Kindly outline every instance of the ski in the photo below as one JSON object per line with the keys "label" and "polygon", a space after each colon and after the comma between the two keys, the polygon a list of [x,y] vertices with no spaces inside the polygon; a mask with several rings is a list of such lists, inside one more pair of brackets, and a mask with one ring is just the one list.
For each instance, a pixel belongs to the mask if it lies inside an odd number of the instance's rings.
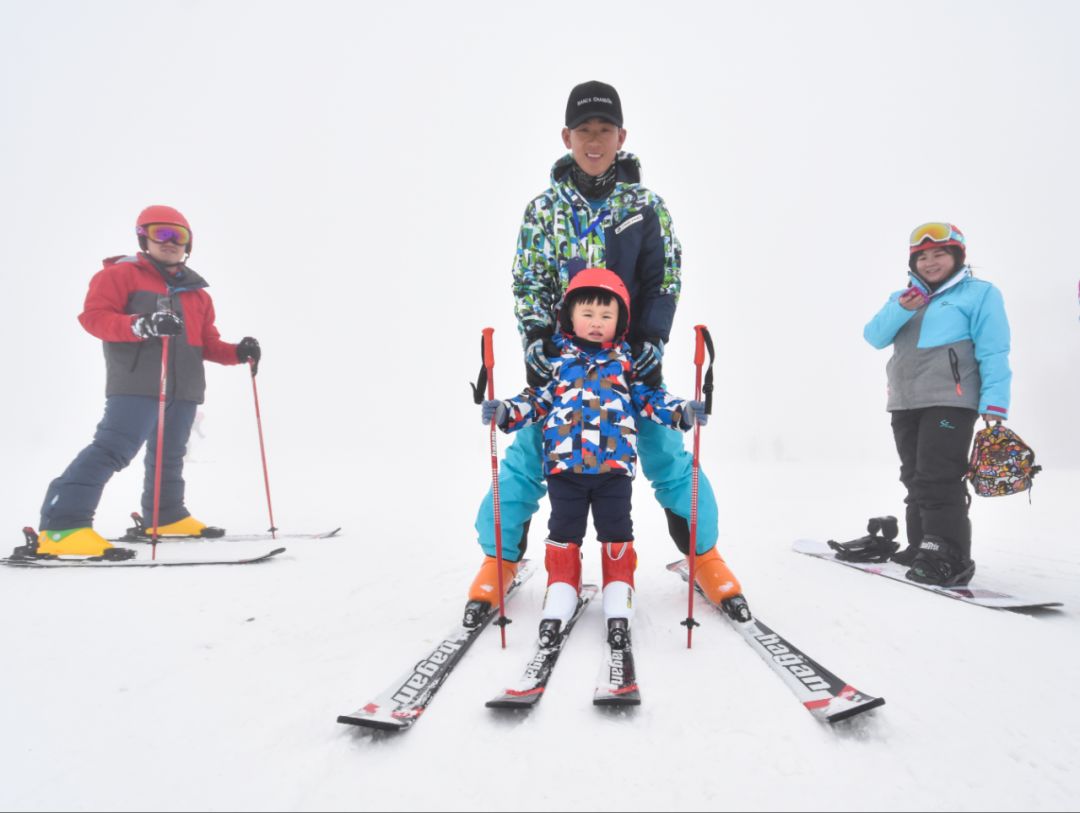
{"label": "ski", "polygon": [[637,681],[632,646],[632,640],[627,630],[624,644],[618,648],[612,645],[610,637],[604,642],[604,652],[593,700],[594,705],[605,707],[617,707],[636,706],[641,704],[641,696]]}
{"label": "ski", "polygon": [[[341,528],[337,528],[330,531],[315,533],[273,533],[226,534],[219,536],[166,536],[157,538],[158,544],[174,542],[196,543],[203,542],[247,542],[284,540],[325,539],[335,538],[339,536]],[[152,544],[152,539],[148,536],[133,536],[127,534],[121,537],[109,538],[110,542],[126,544]]]}
{"label": "ski", "polygon": [[134,559],[118,560],[113,561],[100,559],[78,558],[16,558],[12,557],[0,558],[0,564],[30,569],[77,568],[131,568],[184,567],[220,565],[244,565],[265,562],[285,552],[286,548],[280,547],[258,556],[235,559],[208,559],[175,561],[167,560],[150,560],[142,561]]}
{"label": "ski", "polygon": [[793,550],[798,553],[854,568],[863,572],[883,576],[892,580],[974,605],[996,609],[1018,611],[1055,608],[1062,606],[1062,602],[1030,599],[987,587],[975,580],[966,586],[945,587],[923,584],[909,580],[904,576],[909,568],[894,562],[875,563],[865,562],[847,562],[835,558],[834,551],[825,544],[817,541],[801,539],[794,543]]}
{"label": "ski", "polygon": [[[699,586],[695,585],[697,592],[731,624],[751,647],[785,683],[813,716],[822,722],[835,723],[884,705],[885,699],[862,693],[829,671],[759,620],[738,621],[732,618],[720,607],[709,601]],[[684,581],[689,581],[689,564],[683,559],[668,565],[669,570],[681,576]]]}
{"label": "ski", "polygon": [[576,623],[600,589],[595,585],[588,584],[582,586],[576,611],[552,645],[544,646],[538,642],[534,653],[518,682],[485,704],[488,708],[520,710],[529,709],[537,705],[542,697],[560,654],[566,643]]}
{"label": "ski", "polygon": [[[230,534],[223,529],[208,527],[199,535],[178,535],[162,536],[157,539],[157,543],[177,541],[192,542],[218,541],[233,542],[266,541],[275,541],[279,539],[324,539],[336,537],[342,529],[340,527],[327,531],[316,533],[283,533],[273,528],[264,533]],[[108,539],[112,542],[131,544],[149,544],[153,543],[143,518],[138,512],[132,512],[130,516],[134,523],[134,527],[129,527],[123,536]]]}
{"label": "ski", "polygon": [[[373,700],[350,714],[338,716],[337,723],[388,731],[403,731],[409,729],[425,711],[442,685],[474,642],[498,614],[498,605],[492,605],[474,627],[467,627],[460,623],[419,659],[417,663]],[[507,591],[508,599],[532,576],[534,569],[531,562],[524,560]]]}

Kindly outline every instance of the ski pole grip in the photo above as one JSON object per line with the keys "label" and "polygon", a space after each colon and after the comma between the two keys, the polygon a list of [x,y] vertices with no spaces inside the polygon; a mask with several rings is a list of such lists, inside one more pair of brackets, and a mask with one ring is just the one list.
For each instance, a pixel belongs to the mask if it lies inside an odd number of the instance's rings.
{"label": "ski pole grip", "polygon": [[489,369],[494,368],[494,362],[493,339],[494,328],[489,327],[483,329],[483,362],[485,367]]}
{"label": "ski pole grip", "polygon": [[699,368],[704,364],[705,356],[705,334],[707,330],[706,326],[702,325],[696,325],[694,329],[695,331],[695,341],[694,364]]}

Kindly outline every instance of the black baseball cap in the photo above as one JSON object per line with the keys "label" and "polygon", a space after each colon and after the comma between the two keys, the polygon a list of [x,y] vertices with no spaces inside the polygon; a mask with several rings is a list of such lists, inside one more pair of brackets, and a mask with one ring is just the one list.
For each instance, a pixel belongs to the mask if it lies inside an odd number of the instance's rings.
{"label": "black baseball cap", "polygon": [[600,118],[610,122],[621,128],[624,124],[620,98],[614,86],[598,81],[590,81],[575,86],[571,92],[567,103],[565,125],[572,130],[591,118]]}

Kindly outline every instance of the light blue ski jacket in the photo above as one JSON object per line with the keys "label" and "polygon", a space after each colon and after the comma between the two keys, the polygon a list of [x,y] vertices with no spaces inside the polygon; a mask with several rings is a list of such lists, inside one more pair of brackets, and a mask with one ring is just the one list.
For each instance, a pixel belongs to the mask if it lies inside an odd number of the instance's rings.
{"label": "light blue ski jacket", "polygon": [[973,277],[970,267],[966,266],[933,293],[916,275],[911,275],[912,284],[930,297],[929,304],[915,311],[906,310],[898,302],[904,291],[894,292],[885,305],[864,328],[864,337],[875,348],[882,349],[892,344],[895,350],[887,366],[888,384],[887,411],[894,411],[936,406],[958,406],[1007,419],[1010,405],[1011,370],[1009,366],[1010,332],[1001,292],[991,283]]}

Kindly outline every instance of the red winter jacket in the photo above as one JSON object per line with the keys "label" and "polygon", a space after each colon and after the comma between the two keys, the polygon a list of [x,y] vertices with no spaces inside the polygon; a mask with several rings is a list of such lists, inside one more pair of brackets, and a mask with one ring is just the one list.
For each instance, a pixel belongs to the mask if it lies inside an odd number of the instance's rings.
{"label": "red winter jacket", "polygon": [[160,339],[141,339],[133,333],[132,325],[137,315],[170,308],[184,319],[184,332],[170,340],[167,397],[202,404],[205,393],[204,359],[227,365],[239,364],[236,345],[222,341],[216,328],[214,307],[204,279],[187,267],[167,283],[165,277],[143,253],[135,256],[107,258],[103,268],[91,280],[80,322],[87,331],[103,341],[107,370],[106,395],[137,395],[158,396],[160,391],[162,344]]}

